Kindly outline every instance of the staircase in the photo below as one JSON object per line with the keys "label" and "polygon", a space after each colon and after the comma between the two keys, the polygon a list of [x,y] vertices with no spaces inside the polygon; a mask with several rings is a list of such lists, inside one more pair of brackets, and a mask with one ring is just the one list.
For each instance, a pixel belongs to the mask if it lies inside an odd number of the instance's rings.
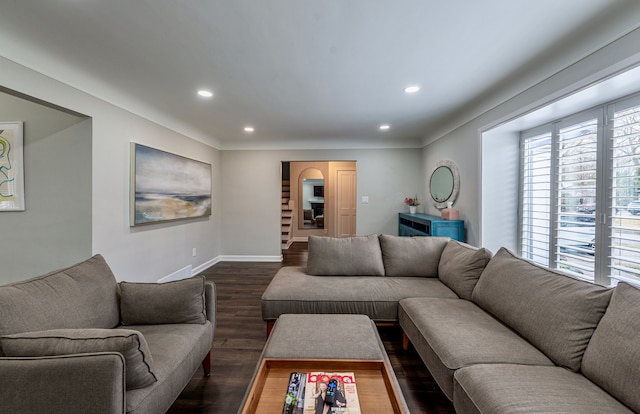
{"label": "staircase", "polygon": [[294,217],[294,201],[290,199],[290,180],[282,180],[281,219],[281,247],[284,251],[289,248],[293,240],[292,232]]}

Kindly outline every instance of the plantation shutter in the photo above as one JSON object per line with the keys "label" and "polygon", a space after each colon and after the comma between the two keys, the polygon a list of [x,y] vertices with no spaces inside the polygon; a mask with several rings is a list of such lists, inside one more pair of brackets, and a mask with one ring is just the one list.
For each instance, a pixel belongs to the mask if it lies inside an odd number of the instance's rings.
{"label": "plantation shutter", "polygon": [[557,215],[556,240],[556,254],[555,267],[578,277],[593,281],[595,272],[595,255],[596,195],[597,155],[598,149],[598,122],[597,117],[565,126],[560,125],[558,133],[557,160],[557,185],[555,214]]}
{"label": "plantation shutter", "polygon": [[521,144],[522,169],[521,174],[521,222],[520,251],[522,256],[530,260],[545,266],[549,265],[550,250],[551,186],[552,136],[551,131],[529,137],[523,137]]}
{"label": "plantation shutter", "polygon": [[609,257],[610,277],[616,280],[628,281],[636,284],[640,284],[640,103],[640,99],[636,97],[610,106],[609,116],[612,126],[609,139],[611,158],[611,189],[609,198],[611,207],[611,211],[609,223],[609,242],[610,246]]}

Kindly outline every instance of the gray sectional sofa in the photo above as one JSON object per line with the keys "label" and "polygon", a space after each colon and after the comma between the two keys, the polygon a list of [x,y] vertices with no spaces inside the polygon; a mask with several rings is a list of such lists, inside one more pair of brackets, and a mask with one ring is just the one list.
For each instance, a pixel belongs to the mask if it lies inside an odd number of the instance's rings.
{"label": "gray sectional sofa", "polygon": [[210,368],[210,356],[215,324],[215,286],[198,277],[162,284],[118,283],[104,259],[97,255],[82,263],[29,280],[0,287],[0,412],[16,414],[29,413],[99,414],[112,413],[165,413],[202,364],[207,375]]}
{"label": "gray sectional sofa", "polygon": [[452,400],[457,413],[621,413],[640,412],[640,290],[623,283],[611,289],[581,281],[524,260],[506,249],[500,249],[493,258],[488,251],[443,238],[374,236],[341,239],[310,237],[308,268],[281,268],[262,296],[263,319],[268,322],[285,313],[363,313],[378,323],[398,323],[447,397]]}

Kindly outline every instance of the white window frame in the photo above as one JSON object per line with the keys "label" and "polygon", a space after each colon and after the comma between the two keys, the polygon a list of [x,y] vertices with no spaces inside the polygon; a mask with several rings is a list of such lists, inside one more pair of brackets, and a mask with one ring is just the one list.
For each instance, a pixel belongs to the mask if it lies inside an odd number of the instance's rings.
{"label": "white window frame", "polygon": [[614,101],[609,102],[594,108],[521,132],[520,137],[519,196],[518,227],[518,252],[523,255],[523,237],[524,167],[524,148],[523,143],[527,139],[551,132],[552,141],[551,156],[549,240],[548,263],[542,263],[548,266],[556,269],[558,242],[558,193],[557,189],[559,180],[558,157],[559,142],[558,135],[561,129],[591,119],[598,119],[597,132],[596,191],[595,201],[596,205],[594,238],[595,242],[594,261],[594,278],[586,279],[598,284],[608,286],[615,285],[619,279],[635,284],[640,284],[640,278],[610,277],[611,255],[611,244],[613,220],[612,180],[613,152],[613,122],[608,121],[613,118],[615,112],[634,107],[640,106],[640,93]]}

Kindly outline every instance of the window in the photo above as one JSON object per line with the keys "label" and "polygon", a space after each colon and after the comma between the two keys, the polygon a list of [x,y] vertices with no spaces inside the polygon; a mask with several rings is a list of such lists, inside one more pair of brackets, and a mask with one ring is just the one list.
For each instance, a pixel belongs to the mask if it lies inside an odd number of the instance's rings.
{"label": "window", "polygon": [[606,285],[615,284],[619,279],[640,285],[640,96],[613,103],[523,132],[521,136],[521,157],[519,239],[520,254],[527,259],[565,272],[575,277]]}
{"label": "window", "polygon": [[611,155],[611,186],[609,190],[610,208],[608,226],[608,235],[610,248],[607,252],[610,268],[610,277],[620,280],[636,283],[640,280],[640,97],[612,105],[609,109],[608,117],[612,125],[611,133],[608,142],[608,151]]}
{"label": "window", "polygon": [[523,163],[522,182],[523,196],[521,202],[522,211],[521,218],[522,222],[521,251],[522,256],[538,263],[549,265],[550,239],[551,173],[551,133],[547,132],[540,135],[536,135],[523,140]]}

